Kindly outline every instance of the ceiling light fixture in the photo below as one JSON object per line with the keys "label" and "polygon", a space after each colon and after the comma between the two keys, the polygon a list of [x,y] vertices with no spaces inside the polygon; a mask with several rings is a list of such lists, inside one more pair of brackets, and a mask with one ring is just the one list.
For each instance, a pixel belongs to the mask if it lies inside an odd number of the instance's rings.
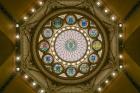
{"label": "ceiling light fixture", "polygon": [[114,72],[112,72],[112,76],[115,77],[116,75],[116,73]]}
{"label": "ceiling light fixture", "polygon": [[119,37],[122,38],[124,36],[121,34],[119,34]]}
{"label": "ceiling light fixture", "polygon": [[99,87],[97,88],[98,92],[101,92],[103,90],[101,89],[103,88]]}
{"label": "ceiling light fixture", "polygon": [[116,16],[112,15],[114,16],[111,16],[111,20],[114,21],[116,20]]}
{"label": "ceiling light fixture", "polygon": [[31,11],[33,13],[36,11],[35,8],[32,8]]}
{"label": "ceiling light fixture", "polygon": [[106,8],[105,10],[104,8],[104,12],[107,13],[110,11]]}
{"label": "ceiling light fixture", "polygon": [[119,27],[123,27],[123,24],[121,23],[120,22]]}
{"label": "ceiling light fixture", "polygon": [[17,33],[16,38],[17,39],[21,38],[20,37]]}
{"label": "ceiling light fixture", "polygon": [[43,1],[38,1],[38,3],[41,7],[43,5]]}
{"label": "ceiling light fixture", "polygon": [[121,69],[124,67],[121,65],[118,67]]}
{"label": "ceiling light fixture", "polygon": [[122,59],[123,57],[122,53],[121,55],[120,53],[119,58]]}
{"label": "ceiling light fixture", "polygon": [[29,17],[25,16],[23,18],[25,22],[28,18]]}
{"label": "ceiling light fixture", "polygon": [[99,0],[98,2],[97,0],[96,5],[100,7],[101,6],[101,2]]}
{"label": "ceiling light fixture", "polygon": [[109,82],[109,80],[106,80],[105,83],[108,84]]}
{"label": "ceiling light fixture", "polygon": [[16,24],[16,28],[20,27],[19,26],[19,24]]}
{"label": "ceiling light fixture", "polygon": [[17,55],[16,60],[19,61],[20,59],[19,55],[18,57]]}
{"label": "ceiling light fixture", "polygon": [[45,91],[46,90],[42,89],[41,88],[40,93],[45,93]]}
{"label": "ceiling light fixture", "polygon": [[20,71],[20,68],[18,67],[17,66],[16,71]]}
{"label": "ceiling light fixture", "polygon": [[38,93],[45,93],[45,90],[44,89],[40,89],[39,88]]}
{"label": "ceiling light fixture", "polygon": [[29,76],[25,74],[24,77],[26,80],[27,78],[28,80]]}
{"label": "ceiling light fixture", "polygon": [[32,82],[32,86],[36,86],[38,84],[35,82],[36,81]]}

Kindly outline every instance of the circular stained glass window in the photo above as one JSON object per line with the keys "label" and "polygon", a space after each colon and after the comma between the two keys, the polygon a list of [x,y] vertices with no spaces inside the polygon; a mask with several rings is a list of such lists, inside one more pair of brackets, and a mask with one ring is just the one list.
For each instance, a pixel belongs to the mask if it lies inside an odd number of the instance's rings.
{"label": "circular stained glass window", "polygon": [[91,28],[91,30],[90,28],[88,32],[90,37],[96,38],[98,36],[98,32],[97,29]]}
{"label": "circular stained glass window", "polygon": [[102,48],[102,43],[99,41],[94,41],[92,45],[93,49],[98,51],[99,50]]}
{"label": "circular stained glass window", "polygon": [[51,28],[45,28],[42,33],[43,37],[48,38],[50,38],[52,36],[53,32]]}
{"label": "circular stained glass window", "polygon": [[58,29],[58,28],[62,27],[63,23],[63,19],[59,17],[55,18],[52,22],[52,25],[53,27]]}
{"label": "circular stained glass window", "polygon": [[56,53],[60,59],[64,60],[62,61],[74,62],[80,60],[85,54],[87,50],[87,41],[84,36],[85,35],[82,35],[79,31],[73,30],[68,30],[64,31],[57,36],[55,41],[55,45],[54,45]]}
{"label": "circular stained glass window", "polygon": [[60,64],[54,64],[53,68],[53,72],[57,74],[58,74],[62,73],[63,69],[62,65]]}
{"label": "circular stained glass window", "polygon": [[48,41],[41,41],[39,45],[39,50],[43,52],[49,51],[48,50],[50,45],[49,45]]}
{"label": "circular stained glass window", "polygon": [[44,63],[49,64],[51,64],[53,62],[53,58],[52,55],[48,54],[46,55],[44,55],[42,59]]}
{"label": "circular stained glass window", "polygon": [[97,63],[99,58],[97,55],[98,54],[91,54],[89,57],[89,61],[92,63]]}
{"label": "circular stained glass window", "polygon": [[76,83],[81,82],[90,78],[95,75],[98,71],[103,65],[106,57],[107,55],[107,50],[108,46],[106,34],[104,29],[98,20],[88,13],[79,11],[75,12],[69,10],[69,12],[67,11],[61,11],[54,13],[43,20],[38,26],[33,39],[33,46],[32,48],[34,53],[34,57],[35,61],[42,72],[47,76],[56,81],[66,83]]}
{"label": "circular stained glass window", "polygon": [[77,72],[76,73],[76,68],[74,67],[69,67],[66,69],[66,73],[68,77],[74,77],[75,76]]}
{"label": "circular stained glass window", "polygon": [[83,28],[89,27],[88,26],[89,22],[88,21],[86,18],[82,18],[81,20],[80,18],[79,25]]}
{"label": "circular stained glass window", "polygon": [[76,21],[75,16],[73,15],[70,15],[66,16],[66,23],[70,25],[74,24]]}
{"label": "circular stained glass window", "polygon": [[81,64],[79,68],[80,72],[83,73],[88,73],[90,69],[89,64],[85,63],[83,64]]}

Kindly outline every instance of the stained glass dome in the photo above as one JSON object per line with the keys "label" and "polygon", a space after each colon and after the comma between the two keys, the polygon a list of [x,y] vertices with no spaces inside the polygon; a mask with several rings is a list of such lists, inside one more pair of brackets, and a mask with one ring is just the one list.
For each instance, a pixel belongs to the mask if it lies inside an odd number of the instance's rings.
{"label": "stained glass dome", "polygon": [[88,79],[96,74],[104,64],[107,54],[107,50],[108,46],[107,39],[104,29],[100,23],[96,18],[96,17],[89,15],[91,14],[81,12],[79,11],[75,12],[71,11],[62,11],[49,16],[46,18],[44,18],[38,26],[33,38],[33,45],[32,49],[34,53],[34,58],[37,65],[44,74],[54,80],[59,82],[70,83],[71,83],[71,80],[75,82],[81,82]]}

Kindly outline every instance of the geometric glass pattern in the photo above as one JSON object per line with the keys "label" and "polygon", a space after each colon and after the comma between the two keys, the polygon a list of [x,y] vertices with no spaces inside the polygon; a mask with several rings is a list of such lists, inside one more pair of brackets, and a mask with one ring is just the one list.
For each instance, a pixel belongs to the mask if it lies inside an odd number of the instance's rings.
{"label": "geometric glass pattern", "polygon": [[72,62],[80,60],[85,54],[87,49],[87,42],[85,38],[80,32],[73,30],[69,30],[65,31],[59,34],[56,39],[55,44],[55,50],[57,54],[62,60]]}

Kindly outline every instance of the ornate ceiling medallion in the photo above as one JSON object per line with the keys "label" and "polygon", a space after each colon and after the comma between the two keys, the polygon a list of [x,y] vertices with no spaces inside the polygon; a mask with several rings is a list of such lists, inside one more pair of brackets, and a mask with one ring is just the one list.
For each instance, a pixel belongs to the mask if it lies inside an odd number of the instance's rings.
{"label": "ornate ceiling medallion", "polygon": [[[104,63],[107,55],[108,47],[107,37],[104,29],[100,23],[96,18],[97,17],[91,17],[91,15],[86,12],[80,10],[72,9],[66,9],[68,10],[63,10],[53,13],[49,16],[45,17],[39,24],[37,27],[33,36],[32,50],[33,56],[34,61],[42,72],[48,77],[58,82],[60,82],[70,84],[75,83],[79,83],[91,78],[92,77],[100,70]],[[94,23],[94,27],[92,26]],[[99,57],[99,53],[100,51],[100,55]],[[50,25],[46,25],[49,24],[50,22]]]}
{"label": "ornate ceiling medallion", "polygon": [[[110,20],[110,13],[108,17],[98,6],[97,8],[96,2],[88,0],[47,0],[42,7],[37,10],[30,18],[28,15],[28,19],[24,20],[24,23],[19,27],[20,33],[15,37],[20,40],[20,56],[17,56],[16,60],[18,61],[16,70],[25,74],[25,79],[30,81],[32,78],[32,84],[36,84],[36,88],[39,88],[39,93],[41,93],[40,89],[38,85],[46,91],[50,93],[93,93],[97,91],[101,87],[105,87],[104,84],[105,80],[109,80],[117,75],[117,69],[119,65],[119,45],[118,47],[119,42],[118,37],[118,23],[114,20]],[[120,58],[122,58],[121,54]]]}

